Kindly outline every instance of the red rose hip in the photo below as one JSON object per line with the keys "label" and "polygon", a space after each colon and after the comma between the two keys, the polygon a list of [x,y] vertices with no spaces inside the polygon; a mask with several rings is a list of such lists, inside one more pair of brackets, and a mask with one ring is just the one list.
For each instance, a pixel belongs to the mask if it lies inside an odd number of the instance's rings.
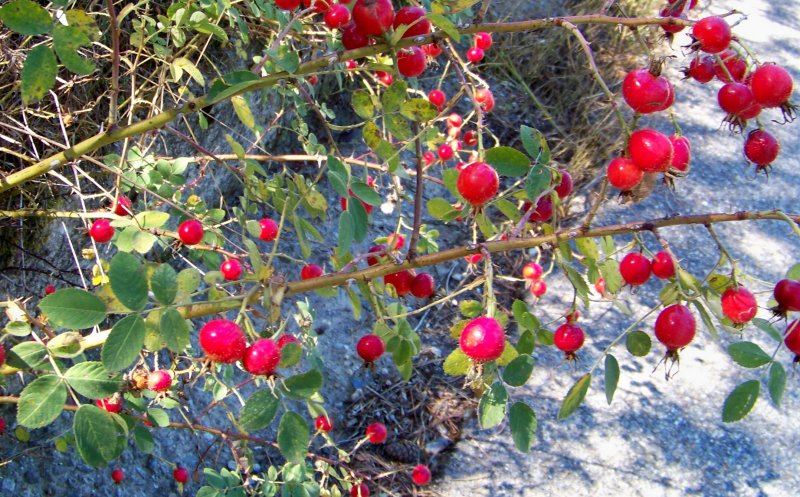
{"label": "red rose hip", "polygon": [[327,416],[323,415],[319,415],[315,420],[315,427],[318,431],[327,433],[331,431],[333,427],[333,423],[331,419]]}
{"label": "red rose hip", "polygon": [[675,267],[673,259],[668,252],[662,250],[655,254],[651,262],[651,270],[654,276],[660,279],[667,279],[673,277],[675,274]]}
{"label": "red rose hip", "polygon": [[655,334],[657,339],[668,348],[668,352],[674,352],[687,346],[694,339],[696,328],[696,324],[693,316],[688,308],[681,304],[673,304],[663,309],[655,321]]}
{"label": "red rose hip", "polygon": [[651,263],[643,254],[634,252],[626,255],[622,260],[619,267],[620,273],[624,281],[628,284],[634,286],[642,285],[648,281],[651,271]]}
{"label": "red rose hip", "polygon": [[254,375],[262,375],[269,376],[273,374],[278,366],[281,356],[280,347],[271,339],[263,338],[256,341],[246,349],[242,360],[245,370]]}
{"label": "red rose hip", "polygon": [[392,25],[394,18],[394,9],[390,0],[357,0],[352,11],[352,17],[360,32],[366,35],[373,36],[382,36]]}
{"label": "red rose hip", "polygon": [[301,270],[300,276],[302,280],[306,280],[315,278],[319,277],[323,275],[323,269],[317,264],[312,263],[304,266]]}
{"label": "red rose hip", "polygon": [[421,464],[414,467],[411,474],[411,478],[414,484],[420,486],[425,486],[430,482],[431,478],[431,473],[428,467]]}
{"label": "red rose hip", "polygon": [[176,482],[183,484],[187,483],[189,478],[189,474],[187,469],[183,467],[179,466],[173,470],[173,477]]}
{"label": "red rose hip", "polygon": [[204,229],[202,223],[197,220],[189,220],[182,222],[178,229],[179,240],[186,245],[196,245],[202,241],[204,234]]}
{"label": "red rose hip", "polygon": [[356,350],[358,354],[366,363],[370,364],[375,362],[383,355],[385,348],[383,340],[379,336],[372,334],[361,337],[357,344]]}
{"label": "red rose hip", "polygon": [[111,240],[113,237],[115,230],[111,225],[109,219],[98,219],[94,221],[89,229],[89,235],[96,243],[105,243]]}
{"label": "red rose hip", "polygon": [[757,302],[753,294],[743,287],[730,287],[721,295],[721,305],[723,314],[735,324],[740,325],[748,322],[754,318],[757,312]]}
{"label": "red rose hip", "polygon": [[481,162],[473,162],[465,167],[459,174],[457,181],[457,188],[460,194],[474,207],[479,208],[485,204],[494,197],[498,190],[499,186],[499,178],[494,168],[488,164]]}
{"label": "red rose hip", "polygon": [[656,173],[661,172],[666,172],[670,166],[674,152],[670,141],[666,136],[659,132],[651,129],[643,129],[635,131],[631,134],[629,142],[629,151],[631,160],[644,172]]}
{"label": "red rose hip", "polygon": [[476,318],[469,322],[462,331],[459,342],[461,350],[469,357],[476,362],[486,362],[495,360],[501,356],[505,347],[505,333],[498,321],[490,317],[485,316]]}
{"label": "red rose hip", "polygon": [[201,329],[199,335],[200,344],[207,357],[213,361],[224,363],[233,363],[241,359],[245,352],[247,344],[244,334],[239,326],[234,322],[223,319],[218,319],[207,322]]}
{"label": "red rose hip", "polygon": [[221,272],[225,280],[238,280],[241,276],[243,271],[241,263],[236,259],[228,259],[223,262],[220,268],[220,272]]}
{"label": "red rose hip", "polygon": [[376,444],[382,443],[386,440],[388,433],[386,427],[381,423],[377,422],[369,425],[366,429],[366,437],[371,443]]}
{"label": "red rose hip", "polygon": [[428,273],[420,273],[415,276],[411,284],[410,292],[413,296],[419,298],[429,298],[434,294],[435,288],[435,282],[433,277]]}
{"label": "red rose hip", "polygon": [[582,347],[585,339],[584,331],[579,326],[569,323],[561,325],[557,328],[553,335],[553,343],[558,349],[565,353],[565,357],[569,359],[576,357],[574,353]]}
{"label": "red rose hip", "polygon": [[617,157],[610,162],[608,166],[607,173],[608,180],[611,185],[622,191],[629,191],[640,183],[644,175],[643,171],[629,159],[622,157]]}

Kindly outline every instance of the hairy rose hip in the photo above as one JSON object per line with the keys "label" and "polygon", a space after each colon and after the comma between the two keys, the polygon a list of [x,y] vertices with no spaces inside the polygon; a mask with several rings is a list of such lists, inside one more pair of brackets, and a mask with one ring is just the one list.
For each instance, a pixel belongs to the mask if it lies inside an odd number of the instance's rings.
{"label": "hairy rose hip", "polygon": [[721,305],[723,314],[735,324],[740,325],[748,322],[754,318],[757,312],[757,303],[755,298],[752,293],[743,287],[730,287],[721,295]]}
{"label": "hairy rose hip", "polygon": [[383,340],[378,335],[370,334],[360,338],[357,344],[356,350],[358,354],[366,363],[370,364],[375,362],[384,354],[385,348]]}
{"label": "hairy rose hip", "polygon": [[88,232],[91,238],[98,243],[105,243],[111,240],[113,237],[115,230],[110,224],[109,219],[97,219],[92,224]]}
{"label": "hairy rose hip", "polygon": [[182,222],[178,229],[178,234],[182,243],[186,245],[196,245],[202,241],[204,234],[204,229],[202,223],[197,220],[189,220]]}
{"label": "hairy rose hip", "polygon": [[626,283],[633,286],[637,286],[645,284],[648,280],[651,273],[651,263],[642,253],[632,252],[625,256],[620,263],[619,268],[621,276]]}
{"label": "hairy rose hip", "polygon": [[388,433],[386,427],[381,423],[377,422],[369,425],[366,429],[366,437],[371,443],[376,444],[382,443],[386,440]]}
{"label": "hairy rose hip", "polygon": [[246,349],[242,361],[244,367],[246,371],[253,375],[262,375],[269,376],[273,374],[278,366],[281,356],[280,347],[272,340],[267,338],[263,338],[256,341]]}
{"label": "hairy rose hip", "polygon": [[674,352],[687,346],[694,339],[696,328],[696,324],[693,315],[687,307],[681,304],[673,304],[663,309],[655,321],[655,334],[657,339],[668,348],[668,352]]}
{"label": "hairy rose hip", "polygon": [[234,363],[242,358],[246,349],[246,339],[240,327],[234,322],[222,319],[218,319],[207,322],[201,329],[199,335],[200,344],[207,357],[213,361],[224,363]]}
{"label": "hairy rose hip", "polygon": [[503,329],[499,322],[493,318],[486,316],[473,319],[465,326],[460,336],[459,342],[461,350],[469,357],[477,362],[486,362],[495,360],[501,356],[505,347],[505,334]]}
{"label": "hairy rose hip", "polygon": [[488,164],[481,162],[473,162],[465,167],[459,174],[457,181],[457,188],[460,194],[474,207],[479,208],[485,204],[494,197],[498,190],[499,186],[499,178],[494,168]]}

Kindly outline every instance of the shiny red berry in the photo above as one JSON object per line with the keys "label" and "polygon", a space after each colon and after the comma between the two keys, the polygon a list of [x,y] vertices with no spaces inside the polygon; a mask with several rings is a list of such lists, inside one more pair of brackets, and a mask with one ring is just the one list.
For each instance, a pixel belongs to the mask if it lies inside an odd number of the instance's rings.
{"label": "shiny red berry", "polygon": [[371,256],[367,258],[367,262],[369,266],[373,266],[379,263],[385,256],[387,248],[386,246],[381,244],[382,245],[375,245],[369,248],[368,252],[372,254],[380,254],[376,256]]}
{"label": "shiny red berry", "polygon": [[685,347],[693,340],[696,330],[696,324],[693,315],[687,307],[681,304],[673,304],[663,309],[655,321],[655,332],[656,338],[668,348],[668,351],[672,352]]}
{"label": "shiny red berry", "polygon": [[[95,400],[96,406],[110,413],[117,413],[121,412],[123,405],[123,399],[120,395],[116,395],[103,399],[99,399]],[[1,360],[0,364],[2,364]]]}
{"label": "shiny red berry", "polygon": [[318,431],[327,433],[331,431],[333,427],[333,422],[328,416],[324,415],[319,415],[315,420],[315,429]]}
{"label": "shiny red berry", "polygon": [[302,343],[299,338],[293,335],[285,334],[286,335],[281,335],[277,341],[277,345],[279,349],[281,349],[290,343],[298,344],[297,345],[302,347]]}
{"label": "shiny red berry", "polygon": [[669,139],[672,145],[673,151],[673,156],[670,165],[669,171],[675,173],[684,173],[688,172],[691,159],[691,146],[689,141],[685,136],[671,135]]}
{"label": "shiny red berry", "polygon": [[218,319],[207,322],[201,329],[199,335],[200,344],[207,357],[213,361],[224,363],[233,363],[241,359],[245,352],[247,346],[245,336],[240,327],[234,322],[222,319]]}
{"label": "shiny red berry", "polygon": [[623,97],[630,107],[635,111],[642,114],[648,114],[664,109],[670,98],[672,91],[671,84],[667,78],[663,76],[655,76],[647,69],[638,69],[628,73],[623,81],[622,90]]}
{"label": "shiny red berry", "polygon": [[735,115],[747,109],[755,103],[755,99],[751,90],[748,86],[742,83],[732,82],[734,83],[728,83],[721,87],[718,93],[718,103],[721,109],[727,113]]}
{"label": "shiny red berry", "polygon": [[795,362],[800,362],[798,358],[800,355],[800,320],[794,320],[787,328],[784,341],[785,344],[788,349],[795,354]]}
{"label": "shiny red berry", "polygon": [[369,44],[369,40],[368,36],[359,31],[358,28],[354,22],[350,22],[343,27],[341,31],[341,40],[344,47],[349,50],[365,47]]}
{"label": "shiny red berry", "polygon": [[620,273],[624,281],[628,284],[634,286],[643,285],[649,279],[651,271],[651,263],[645,256],[637,252],[633,252],[626,255],[622,260],[619,267]]}
{"label": "shiny red berry", "polygon": [[541,280],[536,280],[538,281],[533,281],[531,285],[530,290],[533,296],[537,298],[541,298],[545,294],[547,290],[547,285],[545,281]]}
{"label": "shiny red berry", "polygon": [[403,33],[402,37],[407,38],[429,34],[431,31],[431,22],[426,17],[426,12],[423,8],[415,6],[405,6],[398,10],[394,18],[393,26],[396,31],[402,26],[408,26],[407,30]]}
{"label": "shiny red berry", "polygon": [[183,484],[187,483],[189,478],[189,474],[186,468],[179,466],[173,470],[173,477],[176,482]]}
{"label": "shiny red berry", "polygon": [[721,305],[723,314],[735,324],[743,324],[748,322],[754,318],[757,312],[757,302],[752,293],[743,287],[730,287],[721,295]]}
{"label": "shiny red berry", "polygon": [[168,390],[172,384],[172,377],[168,371],[164,370],[157,370],[149,373],[147,377],[147,388],[156,392],[163,392]]}
{"label": "shiny red berry", "polygon": [[481,207],[495,196],[499,187],[499,178],[494,168],[488,164],[481,162],[473,162],[465,167],[459,174],[457,181],[457,188],[460,194],[474,207]]}
{"label": "shiny red berry", "polygon": [[390,0],[357,0],[352,11],[352,17],[358,28],[363,34],[371,36],[382,36],[384,32],[388,31],[392,25],[394,18],[394,9]]}
{"label": "shiny red berry", "polygon": [[444,92],[438,89],[434,89],[429,92],[428,97],[429,100],[432,104],[441,109],[446,100],[446,96]]}
{"label": "shiny red berry", "polygon": [[397,68],[399,73],[406,77],[417,77],[425,71],[427,64],[427,60],[423,51],[418,46],[411,46],[413,47],[404,48],[397,51]]}
{"label": "shiny red berry", "polygon": [[419,298],[429,298],[434,294],[435,288],[435,282],[433,277],[428,273],[423,272],[416,275],[412,282],[410,291],[413,296]]}
{"label": "shiny red berry", "polygon": [[759,67],[753,72],[750,84],[755,98],[758,103],[764,107],[779,107],[788,102],[792,94],[793,88],[793,81],[791,76],[785,68],[774,64],[766,64]]}
{"label": "shiny red berry", "polygon": [[370,497],[370,492],[369,487],[364,483],[359,483],[350,488],[350,497]]}
{"label": "shiny red berry", "polygon": [[411,478],[414,484],[419,486],[423,486],[427,485],[430,481],[432,476],[429,468],[426,465],[420,464],[413,468],[411,475]]}
{"label": "shiny red berry", "polygon": [[575,352],[582,347],[585,339],[584,331],[580,327],[573,324],[568,323],[562,325],[557,328],[553,335],[553,342],[555,346],[569,357],[573,356]]}
{"label": "shiny red berry", "polygon": [[324,23],[331,29],[337,29],[342,27],[349,23],[351,15],[349,10],[345,5],[339,4],[334,4],[324,15]]}
{"label": "shiny red berry", "polygon": [[668,252],[662,250],[656,253],[652,259],[650,267],[653,275],[660,279],[667,279],[673,277],[675,274],[675,267],[673,259],[670,256]]}
{"label": "shiny red berry", "polygon": [[622,157],[617,157],[609,163],[607,171],[607,176],[610,184],[615,187],[623,191],[629,191],[640,183],[643,177],[644,173],[632,160]]}
{"label": "shiny red berry", "polygon": [[96,243],[105,243],[111,240],[113,237],[115,230],[111,225],[109,219],[98,219],[94,221],[89,229],[89,235]]}
{"label": "shiny red berry", "polygon": [[256,341],[246,349],[242,361],[245,370],[254,375],[262,375],[269,376],[273,374],[278,366],[281,356],[280,347],[272,340],[267,338],[263,338]]}
{"label": "shiny red berry", "polygon": [[466,56],[469,61],[473,63],[477,63],[481,61],[484,57],[484,50],[480,48],[476,47],[472,47],[467,51]]}
{"label": "shiny red berry", "polygon": [[383,341],[378,335],[370,334],[360,338],[357,344],[356,350],[359,356],[367,363],[373,363],[379,359],[385,352],[385,346]]}
{"label": "shiny red berry", "polygon": [[569,172],[562,168],[559,172],[561,176],[560,182],[556,185],[554,189],[560,199],[564,199],[571,194],[573,187],[573,179]]}
{"label": "shiny red berry", "polygon": [[204,234],[204,229],[202,224],[200,221],[191,219],[183,222],[178,229],[178,234],[181,242],[186,245],[196,245],[202,241]]}
{"label": "shiny red berry", "polygon": [[461,350],[469,357],[476,362],[486,362],[495,360],[501,356],[505,347],[505,333],[499,322],[493,318],[486,316],[482,316],[474,319],[467,324],[461,333],[459,342]]}
{"label": "shiny red berry", "polygon": [[708,53],[718,53],[723,51],[728,48],[732,39],[732,33],[729,24],[722,17],[714,16],[709,16],[698,21],[693,25],[692,34],[696,41],[701,51]]}
{"label": "shiny red berry", "polygon": [[744,80],[747,70],[747,63],[739,55],[735,50],[727,49],[718,56],[722,59],[722,63],[715,64],[714,69],[715,76],[721,81],[726,83],[735,82],[740,82]]}
{"label": "shiny red berry", "polygon": [[220,270],[225,280],[238,280],[241,276],[243,271],[241,263],[236,259],[226,259],[221,265]]}
{"label": "shiny red berry", "polygon": [[759,167],[764,167],[769,165],[776,159],[780,151],[780,144],[774,136],[766,131],[758,129],[750,132],[745,142],[744,149],[745,157]]}
{"label": "shiny red berry", "polygon": [[714,59],[710,56],[703,56],[697,55],[690,63],[689,67],[684,70],[684,74],[703,84],[710,82],[715,77],[715,64]]}
{"label": "shiny red berry", "polygon": [[279,228],[279,224],[275,221],[269,218],[264,218],[259,221],[260,231],[259,238],[264,241],[274,241],[277,237]]}
{"label": "shiny red berry", "polygon": [[477,132],[473,130],[469,130],[465,132],[463,140],[465,145],[470,146],[474,146],[478,144],[478,139]]}
{"label": "shiny red berry", "polygon": [[318,264],[311,263],[304,266],[303,267],[300,274],[301,280],[306,280],[319,277],[323,275],[323,269]]}
{"label": "shiny red berry", "polygon": [[378,444],[382,443],[386,440],[388,433],[386,427],[381,423],[377,422],[369,425],[366,429],[366,436],[369,441],[374,444]]}
{"label": "shiny red berry", "polygon": [[483,50],[488,50],[492,45],[492,37],[491,33],[485,32],[479,32],[474,35],[474,45],[479,48]]}
{"label": "shiny red berry", "polygon": [[49,295],[56,292],[56,288],[55,286],[51,284],[52,285],[47,285],[44,290],[45,295]]}
{"label": "shiny red berry", "polygon": [[120,484],[124,480],[125,476],[124,472],[120,469],[118,468],[114,470],[113,469],[111,476],[111,477],[115,484]]}
{"label": "shiny red berry", "polygon": [[530,281],[540,279],[543,273],[543,269],[542,266],[535,262],[529,262],[523,266],[522,273],[523,278]]}
{"label": "shiny red berry", "polygon": [[125,216],[132,215],[132,203],[131,199],[125,196],[120,195],[116,200],[114,207],[114,213],[120,216]]}
{"label": "shiny red berry", "polygon": [[301,4],[301,0],[275,0],[275,3],[278,8],[284,10],[292,10],[296,8]]}
{"label": "shiny red berry", "polygon": [[442,144],[438,149],[437,153],[440,160],[445,161],[452,159],[454,155],[454,151],[451,146],[447,144]]}
{"label": "shiny red berry", "polygon": [[780,313],[784,314],[788,311],[795,312],[800,311],[800,281],[798,281],[787,279],[781,279],[776,285],[773,292],[773,295],[778,305],[776,310]]}
{"label": "shiny red berry", "polygon": [[657,131],[650,129],[643,129],[635,131],[631,134],[629,142],[629,151],[631,160],[644,172],[654,173],[667,171],[671,163],[674,152],[670,141],[665,135]]}

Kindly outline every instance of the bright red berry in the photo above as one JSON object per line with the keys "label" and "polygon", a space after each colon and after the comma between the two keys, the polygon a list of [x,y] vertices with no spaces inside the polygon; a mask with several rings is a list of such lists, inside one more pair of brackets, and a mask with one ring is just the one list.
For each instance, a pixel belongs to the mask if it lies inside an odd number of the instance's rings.
{"label": "bright red berry", "polygon": [[388,235],[386,240],[387,245],[391,251],[397,251],[403,248],[405,240],[404,236],[399,233],[393,233]]}
{"label": "bright red berry", "polygon": [[455,127],[457,128],[462,126],[463,122],[463,118],[460,114],[456,113],[451,113],[447,118],[447,123],[448,127]]}
{"label": "bright red berry", "polygon": [[794,363],[800,362],[800,341],[800,320],[795,320],[787,327],[784,342],[788,349],[795,354]]}
{"label": "bright red berry", "polygon": [[754,163],[759,167],[765,167],[772,163],[777,157],[780,151],[780,144],[774,136],[766,131],[759,129],[750,132],[745,142],[744,149],[744,153],[748,160]]}
{"label": "bright red berry", "polygon": [[381,423],[377,422],[369,425],[366,429],[366,436],[371,443],[376,444],[382,443],[386,440],[388,433],[386,427]]}
{"label": "bright red berry", "polygon": [[651,261],[650,268],[654,276],[660,279],[667,279],[673,277],[675,274],[675,267],[673,259],[666,251],[663,250],[656,253]]}
{"label": "bright red berry", "polygon": [[411,287],[415,276],[409,270],[404,270],[398,272],[389,274],[384,276],[384,282],[387,286],[391,284],[394,288],[397,296],[401,297],[406,295],[411,291]]}
{"label": "bright red berry", "polygon": [[681,304],[673,304],[663,309],[655,321],[655,332],[656,338],[668,348],[668,351],[673,352],[686,346],[694,339],[696,328],[696,324],[693,315],[687,307]]}
{"label": "bright red berry", "polygon": [[629,142],[629,151],[631,159],[642,171],[654,173],[667,171],[670,165],[674,153],[670,140],[663,134],[657,131],[650,129],[643,129],[635,131],[631,134]]}
{"label": "bright red berry", "polygon": [[267,338],[263,338],[256,341],[246,349],[242,360],[245,370],[254,375],[264,375],[269,376],[273,374],[278,366],[281,356],[280,347],[272,340]]}
{"label": "bright red berry", "polygon": [[428,273],[423,272],[415,276],[412,282],[410,291],[413,296],[419,298],[429,298],[434,294],[435,288],[435,282],[433,277]]}
{"label": "bright red berry", "polygon": [[573,324],[577,322],[580,317],[580,312],[576,309],[572,309],[565,317],[567,323]]}
{"label": "bright red berry", "polygon": [[735,324],[743,324],[748,322],[754,318],[757,312],[757,302],[752,293],[743,287],[730,287],[721,296],[722,313]]}
{"label": "bright red berry", "polygon": [[479,263],[483,258],[482,254],[478,253],[476,254],[471,254],[464,257],[465,261],[470,265],[475,265]]}
{"label": "bright red berry", "polygon": [[367,46],[369,42],[368,36],[360,32],[354,22],[350,22],[343,27],[341,31],[341,40],[343,45],[347,50],[351,50]]}
{"label": "bright red berry", "polygon": [[671,135],[669,139],[672,145],[673,151],[673,156],[670,165],[669,171],[673,173],[686,173],[688,172],[691,159],[691,146],[689,141],[685,136]]}
{"label": "bright red berry", "polygon": [[49,295],[55,292],[56,291],[56,287],[55,286],[51,284],[52,285],[47,285],[44,290],[45,295]]}
{"label": "bright red berry", "polygon": [[454,155],[454,151],[451,146],[447,144],[442,144],[438,149],[437,153],[440,160],[445,161],[452,159]]}
{"label": "bright red berry", "polygon": [[433,152],[429,151],[427,151],[423,154],[422,158],[424,165],[427,167],[431,166],[435,161],[436,157]]}
{"label": "bright red berry", "polygon": [[131,199],[125,196],[120,195],[116,200],[114,207],[114,213],[120,216],[125,216],[132,215],[132,203]]}
{"label": "bright red berry", "polygon": [[294,343],[302,347],[302,343],[299,338],[293,335],[287,334],[283,334],[285,335],[281,335],[277,341],[277,345],[280,350],[285,346],[290,343]]}
{"label": "bright red berry", "polygon": [[438,89],[434,89],[429,92],[428,97],[429,101],[434,105],[440,109],[446,101],[446,96],[443,91]]}
{"label": "bright red berry", "polygon": [[331,7],[334,0],[301,0],[305,8],[314,7],[314,12],[318,14],[327,12]]}
{"label": "bright red berry", "polygon": [[385,85],[386,86],[391,86],[393,82],[393,77],[391,73],[389,73],[381,71],[376,71],[376,76],[381,84]]}
{"label": "bright red berry", "polygon": [[547,286],[545,281],[541,280],[537,280],[532,282],[530,289],[532,295],[537,298],[541,298],[545,294],[547,290]]}
{"label": "bright red berry", "polygon": [[179,466],[173,470],[173,477],[176,482],[183,484],[187,483],[189,476],[189,474],[186,468]]}
{"label": "bright red berry", "polygon": [[569,358],[574,357],[574,353],[582,347],[585,337],[584,331],[580,327],[570,323],[566,323],[557,328],[553,335],[553,342],[556,347],[563,352]]}
{"label": "bright red berry", "polygon": [[727,113],[735,115],[738,114],[751,106],[755,103],[755,99],[751,90],[747,85],[740,83],[735,82],[728,83],[721,87],[718,93],[718,103],[721,109]]}
{"label": "bright red berry", "polygon": [[[550,195],[546,195],[539,198],[535,208],[528,219],[532,222],[547,222],[552,218],[553,212],[553,203]],[[532,203],[527,201],[523,203],[521,210],[523,213],[527,213],[532,207]]]}
{"label": "bright red berry", "polygon": [[427,60],[423,51],[418,46],[411,46],[411,47],[400,49],[397,53],[397,68],[399,73],[406,77],[417,77],[425,71],[427,64]]}
{"label": "bright red berry", "polygon": [[474,35],[474,43],[477,48],[484,50],[488,50],[492,45],[492,37],[491,33],[485,32],[479,32]]}
{"label": "bright red berry", "polygon": [[274,0],[277,7],[283,10],[293,10],[299,6],[302,0]]}
{"label": "bright red berry", "polygon": [[663,76],[655,76],[647,69],[638,69],[628,73],[623,81],[622,90],[623,97],[630,107],[638,113],[647,114],[665,109],[672,92],[671,84],[667,78]]}
{"label": "bright red berry", "polygon": [[147,377],[147,388],[156,392],[163,392],[168,390],[172,384],[172,377],[168,371],[164,370],[157,370],[149,373]]}
{"label": "bright red berry", "polygon": [[715,64],[713,58],[709,56],[703,56],[697,55],[691,62],[688,68],[684,69],[684,73],[686,77],[690,77],[699,82],[704,84],[709,82],[715,77]]}
{"label": "bright red berry", "polygon": [[601,276],[597,281],[594,286],[597,293],[601,295],[605,295],[606,287],[605,281]]}
{"label": "bright red berry", "polygon": [[505,333],[499,322],[493,318],[486,316],[473,319],[466,325],[461,334],[459,343],[462,351],[473,360],[477,362],[486,362],[495,360],[501,356],[505,347]]}
{"label": "bright red berry", "polygon": [[240,327],[234,322],[223,319],[218,319],[207,322],[201,329],[199,335],[200,344],[207,357],[213,361],[224,363],[233,363],[241,359],[245,352],[247,346],[245,336]]}
{"label": "bright red berry", "polygon": [[609,163],[607,171],[607,176],[610,184],[615,187],[623,191],[629,191],[640,183],[643,177],[644,173],[632,160],[622,157],[617,157]]}
{"label": "bright red berry", "polygon": [[484,57],[484,50],[480,48],[476,47],[472,47],[467,51],[466,56],[469,61],[473,63],[477,63],[481,61]]}
{"label": "bright red berry", "polygon": [[499,187],[499,178],[494,168],[488,164],[481,162],[473,162],[465,167],[459,174],[457,181],[457,188],[460,194],[474,207],[481,207],[495,196]]}
{"label": "bright red berry", "polygon": [[311,263],[304,266],[301,270],[300,277],[301,275],[301,280],[306,280],[319,277],[323,275],[323,269],[318,264]]}
{"label": "bright red berry", "polygon": [[795,312],[800,311],[800,282],[788,279],[781,279],[776,285],[774,289],[773,295],[777,303],[777,307],[776,309],[780,314],[784,314],[788,311]]}
{"label": "bright red berry", "polygon": [[529,262],[523,266],[522,273],[523,278],[530,281],[536,280],[540,278],[543,274],[543,270],[542,266],[535,262]]}
{"label": "bright red berry", "polygon": [[221,265],[220,270],[225,280],[238,280],[241,276],[243,271],[241,263],[236,259],[226,259]]}
{"label": "bright red berry", "polygon": [[433,58],[437,58],[438,56],[442,54],[443,50],[439,44],[435,42],[424,46],[423,49],[429,57]]}
{"label": "bright red berry", "polygon": [[572,192],[573,186],[573,179],[569,172],[562,168],[559,172],[561,176],[560,183],[556,185],[554,189],[560,199],[564,199]]}
{"label": "bright red berry", "polygon": [[328,416],[324,415],[319,415],[315,420],[315,429],[318,431],[327,433],[331,431],[333,427],[333,422]]}
{"label": "bright red berry", "polygon": [[390,0],[357,0],[353,8],[352,17],[359,30],[366,35],[379,37],[383,35],[392,25],[394,18],[394,9]]}
{"label": "bright red berry", "polygon": [[740,82],[744,80],[747,69],[747,63],[739,55],[735,50],[729,49],[722,52],[719,56],[723,62],[715,64],[714,69],[715,76],[721,81],[726,83],[735,82]]}
{"label": "bright red berry", "polygon": [[105,243],[111,240],[113,237],[115,230],[111,225],[109,219],[98,219],[94,221],[89,229],[89,235],[96,243]]}
{"label": "bright red berry", "polygon": [[398,10],[394,18],[393,26],[395,30],[402,26],[409,26],[402,36],[404,38],[425,35],[431,32],[431,22],[426,17],[426,11],[422,8],[415,6],[406,6]]}
{"label": "bright red berry", "polygon": [[350,11],[344,4],[336,4],[331,6],[324,15],[324,23],[331,29],[338,29],[350,22]]}
{"label": "bright red berry", "polygon": [[643,285],[649,279],[651,271],[651,263],[645,256],[637,252],[633,252],[626,255],[622,260],[619,267],[620,273],[624,281],[628,284],[634,286]]}
{"label": "bright red berry", "polygon": [[700,20],[693,25],[692,34],[696,41],[701,51],[708,53],[718,53],[727,49],[730,44],[732,37],[732,33],[729,24],[722,17],[712,16]]}
{"label": "bright red berry", "polygon": [[357,344],[356,350],[359,356],[367,363],[373,363],[379,359],[384,354],[385,348],[383,340],[378,335],[370,334],[360,338]]}
{"label": "bright red berry", "polygon": [[103,399],[99,399],[95,400],[96,406],[110,413],[117,413],[121,412],[123,404],[123,399],[120,395],[116,395]]}
{"label": "bright red berry", "polygon": [[429,469],[426,465],[420,464],[413,468],[411,475],[411,478],[415,485],[421,486],[425,486],[430,482],[431,478],[431,473]]}
{"label": "bright red berry", "polygon": [[259,238],[264,241],[274,241],[277,237],[279,228],[279,224],[275,221],[269,218],[264,218],[259,221],[260,229]]}
{"label": "bright red berry", "polygon": [[113,469],[111,476],[111,477],[115,484],[120,484],[124,480],[125,476],[124,472],[120,469],[118,468],[114,470]]}
{"label": "bright red berry", "polygon": [[463,140],[464,140],[465,145],[469,146],[473,146],[477,145],[478,141],[477,132],[473,130],[469,130],[465,132]]}
{"label": "bright red berry", "polygon": [[382,245],[375,245],[369,248],[368,252],[374,254],[381,254],[377,256],[371,256],[367,258],[367,262],[369,266],[373,266],[379,263],[385,255],[387,248],[386,246],[381,244]]}
{"label": "bright red berry", "polygon": [[766,64],[759,67],[753,72],[750,84],[755,98],[758,103],[764,107],[779,107],[788,102],[793,90],[793,80],[787,70],[780,66],[773,64]]}
{"label": "bright red berry", "polygon": [[178,229],[178,234],[182,243],[186,245],[196,245],[202,241],[204,234],[204,229],[202,224],[200,221],[192,219],[182,222]]}
{"label": "bright red berry", "polygon": [[359,483],[350,488],[350,497],[370,497],[370,492],[369,487],[364,483]]}

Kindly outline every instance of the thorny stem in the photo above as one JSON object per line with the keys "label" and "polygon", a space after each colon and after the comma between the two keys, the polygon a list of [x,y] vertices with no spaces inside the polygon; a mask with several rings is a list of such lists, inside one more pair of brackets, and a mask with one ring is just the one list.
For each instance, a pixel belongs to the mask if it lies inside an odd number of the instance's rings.
{"label": "thorny stem", "polygon": [[419,124],[415,121],[412,125],[413,133],[418,136],[415,140],[416,166],[416,185],[414,207],[414,214],[412,235],[409,243],[409,247],[407,255],[407,260],[413,260],[416,256],[416,250],[420,231],[422,216],[421,208],[423,197],[423,189],[424,185],[423,178],[423,169],[422,148],[421,141],[419,137]]}
{"label": "thorny stem", "polygon": [[[101,132],[65,150],[39,161],[35,164],[0,179],[0,193],[43,175],[85,155],[90,154],[105,146],[161,127],[183,115],[193,113],[221,101],[209,95],[203,95],[187,102],[179,107],[169,109],[151,117],[125,126]],[[627,26],[641,26],[671,24],[688,26],[693,22],[670,18],[629,18],[592,14],[588,15],[557,17],[514,22],[475,24],[460,30],[460,34],[471,34],[483,31],[497,33],[528,31],[557,27],[567,27],[581,39],[586,53],[591,56],[591,50],[576,25],[593,24]],[[292,77],[298,78],[318,71],[330,65],[352,59],[358,59],[386,52],[392,47],[382,43],[353,50],[330,53],[301,64],[292,76],[284,71],[269,75],[243,85],[224,99],[281,84]],[[448,37],[447,33],[438,32],[430,35],[403,39],[397,43],[396,48],[427,44],[439,39]],[[613,103],[613,94],[603,82],[604,90]],[[596,69],[594,61],[590,59],[591,66]],[[622,129],[627,130],[627,124]]]}

